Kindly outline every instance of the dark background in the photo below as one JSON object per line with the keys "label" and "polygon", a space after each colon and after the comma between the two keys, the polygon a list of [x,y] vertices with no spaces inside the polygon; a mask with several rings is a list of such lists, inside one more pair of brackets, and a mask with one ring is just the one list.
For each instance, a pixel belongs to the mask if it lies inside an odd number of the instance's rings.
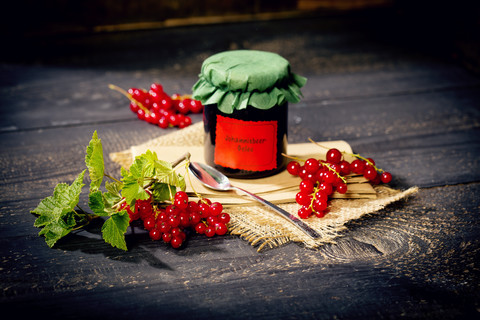
{"label": "dark background", "polygon": [[[479,72],[480,5],[478,1],[390,0],[258,0],[233,1],[211,0],[156,1],[152,0],[120,1],[110,0],[86,0],[82,1],[62,0],[17,0],[2,5],[3,17],[0,22],[3,42],[1,61],[31,63],[58,63],[77,55],[92,55],[91,59],[71,59],[73,63],[93,65],[103,63],[100,56],[102,51],[123,49],[131,45],[142,46],[142,43],[130,43],[132,35],[125,31],[136,32],[166,28],[252,21],[263,21],[291,18],[309,18],[316,17],[318,21],[334,16],[369,15],[368,31],[371,36],[394,42],[403,41],[408,45],[432,51],[458,61],[474,72]],[[180,36],[179,39],[167,39],[161,43],[151,43],[147,41],[143,44],[145,51],[155,51],[158,56],[155,63],[162,63],[164,57],[172,55],[178,49],[172,42],[183,41],[184,50],[196,50],[195,42]],[[124,44],[119,40],[115,45],[102,42],[102,33],[124,31],[116,38],[124,38]],[[221,35],[211,34],[212,40]]]}

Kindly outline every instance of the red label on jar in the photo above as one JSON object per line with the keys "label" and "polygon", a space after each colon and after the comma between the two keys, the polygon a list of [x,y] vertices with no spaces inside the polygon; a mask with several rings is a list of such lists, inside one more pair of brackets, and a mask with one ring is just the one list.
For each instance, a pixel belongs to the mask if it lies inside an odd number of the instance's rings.
{"label": "red label on jar", "polygon": [[252,171],[263,171],[275,169],[277,166],[276,160],[277,154],[277,121],[247,121],[239,120],[217,115],[216,136],[215,145],[214,162],[219,165],[230,168]]}

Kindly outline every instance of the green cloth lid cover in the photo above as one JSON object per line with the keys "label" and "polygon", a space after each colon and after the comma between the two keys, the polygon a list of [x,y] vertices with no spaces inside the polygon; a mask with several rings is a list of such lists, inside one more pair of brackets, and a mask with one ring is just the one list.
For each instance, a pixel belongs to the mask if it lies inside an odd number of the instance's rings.
{"label": "green cloth lid cover", "polygon": [[281,105],[287,101],[294,103],[299,102],[302,95],[300,88],[305,85],[307,79],[290,72],[290,65],[288,61],[277,54],[268,52],[251,50],[233,50],[219,53],[211,56],[203,62],[199,79],[192,89],[194,99],[201,101],[203,105],[217,104],[219,110],[230,115],[235,110],[245,109],[249,105],[259,109],[268,109],[276,105]]}

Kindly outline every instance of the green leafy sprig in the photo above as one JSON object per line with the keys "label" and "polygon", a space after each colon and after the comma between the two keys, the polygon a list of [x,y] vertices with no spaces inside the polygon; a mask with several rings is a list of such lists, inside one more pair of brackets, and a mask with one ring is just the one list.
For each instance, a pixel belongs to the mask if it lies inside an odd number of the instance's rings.
{"label": "green leafy sprig", "polygon": [[[153,201],[159,203],[171,201],[178,188],[184,191],[186,186],[184,177],[175,172],[174,167],[189,157],[189,153],[172,164],[158,159],[156,153],[149,150],[145,153],[136,157],[129,170],[121,168],[122,179],[119,180],[105,173],[102,143],[95,131],[86,149],[85,163],[87,168],[80,173],[71,185],[61,183],[56,186],[52,195],[42,200],[35,209],[30,212],[38,216],[34,223],[35,227],[42,228],[38,235],[43,235],[48,246],[52,247],[61,239],[73,231],[84,227],[93,219],[101,217],[106,218],[102,226],[102,236],[105,241],[113,246],[123,250],[127,250],[125,234],[130,223],[130,217],[125,207],[120,205],[125,201],[132,211],[135,210],[135,202],[153,197]],[[84,185],[83,180],[87,169],[89,174],[90,182],[88,198],[88,205],[92,213],[85,212],[78,205],[81,192]],[[104,178],[110,179],[104,182]]]}

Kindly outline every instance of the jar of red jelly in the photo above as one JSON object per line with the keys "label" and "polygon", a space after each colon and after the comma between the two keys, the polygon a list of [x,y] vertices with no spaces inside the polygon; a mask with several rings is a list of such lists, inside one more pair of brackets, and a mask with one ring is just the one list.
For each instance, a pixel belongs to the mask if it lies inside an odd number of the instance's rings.
{"label": "jar of red jelly", "polygon": [[210,57],[203,62],[198,82],[193,87],[193,98],[201,101],[204,106],[204,118],[205,138],[204,151],[206,163],[232,178],[258,178],[272,175],[285,169],[287,160],[282,154],[287,152],[288,104],[300,101],[301,93],[300,88],[306,83],[306,79],[291,72],[289,62],[277,54],[269,52],[250,50],[237,50],[218,53]]}

